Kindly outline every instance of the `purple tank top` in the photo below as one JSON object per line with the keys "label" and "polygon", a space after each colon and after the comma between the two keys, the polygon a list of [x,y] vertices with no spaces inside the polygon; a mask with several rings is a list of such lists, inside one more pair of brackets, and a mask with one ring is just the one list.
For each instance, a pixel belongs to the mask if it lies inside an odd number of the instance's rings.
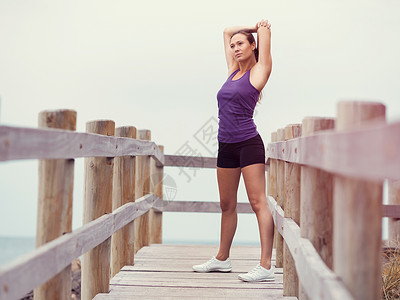
{"label": "purple tank top", "polygon": [[236,70],[229,77],[218,92],[217,96],[219,112],[218,115],[219,119],[218,138],[218,142],[229,143],[234,143],[243,141],[255,137],[258,133],[253,117],[254,110],[259,96],[259,92],[250,82],[250,70],[245,73],[240,79],[232,80],[233,76],[240,70]]}

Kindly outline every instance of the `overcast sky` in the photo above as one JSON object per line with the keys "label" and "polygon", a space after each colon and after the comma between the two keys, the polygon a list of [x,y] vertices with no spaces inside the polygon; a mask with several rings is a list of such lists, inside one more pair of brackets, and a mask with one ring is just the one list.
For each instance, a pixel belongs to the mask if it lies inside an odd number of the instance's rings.
{"label": "overcast sky", "polygon": [[[194,155],[212,156],[216,149],[209,140],[205,141],[198,133],[205,128],[217,129],[217,106],[216,95],[227,76],[222,37],[224,27],[234,25],[253,25],[262,18],[267,18],[272,23],[272,47],[273,69],[270,79],[263,92],[262,102],[256,107],[255,122],[264,142],[268,143],[272,131],[291,123],[300,123],[305,116],[335,116],[338,100],[380,101],[385,104],[389,121],[400,120],[400,41],[400,2],[396,0],[362,1],[355,0],[305,1],[176,1],[34,1],[0,0],[0,94],[1,100],[0,123],[9,125],[35,127],[39,111],[66,108],[77,110],[78,116],[77,131],[85,131],[85,122],[96,119],[113,119],[117,126],[132,125],[139,129],[151,129],[152,141],[165,146],[165,154],[179,154],[184,149],[190,149]],[[37,201],[37,161],[0,163],[0,196],[2,208],[0,212],[0,236],[35,236]],[[166,213],[164,217],[164,238],[171,240],[217,241],[219,236],[219,215]],[[165,167],[165,173],[172,178],[171,186],[176,185],[174,200],[218,201],[215,170],[183,170]],[[77,159],[74,195],[74,228],[81,227],[83,186],[83,159]],[[235,242],[258,242],[258,233],[254,214],[239,217],[239,225]],[[239,189],[239,201],[247,202],[243,181]]]}

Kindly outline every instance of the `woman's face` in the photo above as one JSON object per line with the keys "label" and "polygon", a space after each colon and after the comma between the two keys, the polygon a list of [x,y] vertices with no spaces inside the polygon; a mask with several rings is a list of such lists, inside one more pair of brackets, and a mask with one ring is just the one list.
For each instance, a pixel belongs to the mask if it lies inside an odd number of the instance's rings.
{"label": "woman's face", "polygon": [[246,36],[244,34],[238,33],[239,34],[235,34],[231,39],[231,43],[230,46],[235,58],[238,62],[248,60],[251,56],[255,57],[253,52],[255,48],[255,44],[251,45],[248,40]]}

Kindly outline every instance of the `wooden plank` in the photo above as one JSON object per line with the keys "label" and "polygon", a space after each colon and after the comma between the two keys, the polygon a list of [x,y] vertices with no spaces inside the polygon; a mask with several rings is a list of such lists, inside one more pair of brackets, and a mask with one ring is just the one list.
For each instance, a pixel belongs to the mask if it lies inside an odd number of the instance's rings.
{"label": "wooden plank", "polygon": [[[136,158],[131,156],[124,156],[122,157],[116,157],[114,161],[113,188],[112,205],[113,210],[114,210],[123,205],[134,201],[135,197],[135,166]],[[123,266],[134,264],[134,222],[131,222],[113,234],[111,241],[111,277],[118,273]],[[115,135],[119,137],[136,138],[136,128],[132,126],[116,127]]]}
{"label": "wooden plank", "polygon": [[310,136],[298,138],[289,141],[270,143],[267,148],[267,156],[273,158],[315,167],[333,173],[368,180],[400,179],[400,122],[396,122],[391,124],[367,125],[363,128],[354,129],[343,132],[338,132],[331,130]]}
{"label": "wooden plank", "polygon": [[292,220],[284,217],[284,213],[277,204],[274,198],[268,196],[267,198],[275,223],[280,222],[282,227],[282,234],[294,259],[299,279],[304,289],[311,299],[320,300],[354,300],[340,278],[331,271],[322,260],[309,240],[300,237],[300,229],[296,223]]}
{"label": "wooden plank", "polygon": [[150,194],[139,199],[134,203],[130,203],[120,207],[112,213],[104,215],[74,231],[66,234],[40,247],[35,250],[12,261],[7,264],[0,267],[0,286],[3,290],[0,294],[0,300],[7,299],[16,299],[22,297],[36,287],[42,284],[62,270],[67,266],[75,259],[101,243],[108,238],[116,231],[133,220],[148,210],[157,198]]}
{"label": "wooden plank", "polygon": [[383,208],[382,217],[396,218],[400,218],[400,205],[383,205],[382,210]]}
{"label": "wooden plank", "polygon": [[[238,280],[238,273],[248,272],[259,262],[260,246],[234,246],[231,250],[232,272],[226,273],[213,272],[209,273],[197,273],[192,271],[191,266],[210,258],[210,253],[214,253],[217,249],[217,245],[166,245],[154,244],[143,248],[136,254],[134,266],[126,266],[110,281],[110,294],[99,294],[93,299],[128,299],[133,296],[143,299],[152,299],[156,298],[169,299],[192,298],[223,299],[230,298],[241,299],[245,298],[258,299],[298,299],[294,297],[283,297],[283,278],[282,269],[276,269],[276,280],[272,282],[248,283]],[[159,258],[159,254],[173,255],[175,257]],[[179,255],[181,259],[175,259]],[[249,259],[248,254],[252,255]]]}
{"label": "wooden plank", "polygon": [[[129,278],[133,280],[137,279],[140,280],[157,280],[166,279],[166,276],[168,281],[181,279],[186,280],[200,279],[205,280],[228,281],[238,281],[237,272],[221,273],[217,272],[205,273],[197,273],[192,271],[188,272],[159,272],[155,270],[153,271],[122,271],[112,278],[113,284],[118,284],[118,280],[123,279],[127,279]],[[280,273],[276,275],[276,279],[274,283],[283,283],[283,275],[284,274]],[[237,262],[233,262],[234,265]]]}
{"label": "wooden plank", "polygon": [[[66,160],[39,160],[39,186],[36,234],[36,247],[43,245],[52,240],[61,236],[65,233],[72,231],[72,217],[73,195],[74,171],[74,159]],[[52,299],[69,300],[71,291],[71,267],[67,266],[65,269],[48,281],[34,290],[34,294],[35,300],[43,300]],[[76,111],[70,110],[58,110],[54,111],[42,111],[39,115],[39,127],[44,128],[56,128],[66,130],[76,130]]]}
{"label": "wooden plank", "polygon": [[[174,259],[180,256],[183,259],[189,259],[196,258],[205,259],[210,258],[218,252],[219,245],[188,245],[163,244],[161,245],[157,244],[153,244],[147,247],[143,247],[136,255],[136,259],[145,258],[154,258],[154,257],[163,259],[168,258]],[[237,259],[239,258],[243,260],[249,259],[251,260],[260,258],[261,251],[260,247],[256,246],[236,246],[236,245],[231,248],[230,255],[230,259]],[[272,256],[273,260],[275,256],[275,252],[273,252]],[[194,246],[196,247],[196,251],[192,251]],[[182,251],[185,251],[183,256]]]}
{"label": "wooden plank", "polygon": [[[380,246],[382,239],[382,217],[383,181],[364,180],[353,176],[334,175],[333,196],[333,270],[343,281],[354,298],[366,300],[375,300],[382,297],[382,250]],[[337,117],[335,126],[337,131],[345,131],[360,127],[372,120],[385,120],[386,108],[382,103],[350,101],[340,101],[337,107]],[[375,144],[382,141],[371,136],[369,148],[374,148]],[[390,140],[395,139],[395,135],[400,136],[400,131],[391,135]],[[368,164],[369,169],[375,167]],[[343,149],[347,152],[353,149]],[[400,157],[399,152],[395,154]],[[363,261],[362,264],[355,263]],[[354,144],[359,144],[356,140]]]}
{"label": "wooden plank", "polygon": [[190,298],[200,298],[200,294],[203,299],[227,299],[231,298],[242,299],[246,298],[249,299],[272,299],[297,300],[296,297],[282,297],[282,291],[278,290],[252,289],[253,284],[249,284],[249,287],[240,289],[232,288],[228,289],[216,288],[197,288],[175,287],[167,287],[169,288],[155,286],[151,287],[131,286],[122,286],[118,287],[118,291],[112,289],[109,294],[99,294],[93,299],[132,299],[132,295],[141,299],[156,299],[161,298],[165,299]]}
{"label": "wooden plank", "polygon": [[[157,208],[159,210],[165,212],[192,212],[221,213],[220,204],[219,202],[195,201],[163,201],[163,205]],[[251,207],[250,203],[237,203],[237,213],[254,213]]]}
{"label": "wooden plank", "polygon": [[[113,177],[114,162],[114,158],[102,157],[89,157],[84,159],[84,187],[83,210],[83,224],[87,224],[105,214],[112,213],[112,207]],[[101,243],[83,255],[81,261],[81,297],[84,299],[92,299],[98,293],[109,291],[110,271],[111,243],[111,238],[107,238]],[[111,120],[95,120],[86,123],[86,132],[91,133],[100,134],[106,136],[115,136],[115,122]]]}
{"label": "wooden plank", "polygon": [[[135,198],[143,196],[150,193],[150,157],[141,156],[136,158],[135,173],[136,171],[135,182]],[[135,254],[141,247],[149,245],[149,213],[147,212],[135,220],[134,231],[134,246]],[[138,130],[138,137],[142,140],[151,140],[151,131],[146,129]]]}
{"label": "wooden plank", "polygon": [[216,168],[216,166],[217,158],[211,157],[188,156],[168,155],[164,155],[164,166],[190,167],[193,168]]}
{"label": "wooden plank", "polygon": [[23,159],[66,159],[84,157],[113,157],[131,155],[135,156],[146,155],[150,155],[156,160],[158,164],[164,165],[164,155],[154,142],[121,137],[106,136],[90,133],[82,133],[56,129],[41,129],[4,126],[0,126],[0,161],[16,160]]}

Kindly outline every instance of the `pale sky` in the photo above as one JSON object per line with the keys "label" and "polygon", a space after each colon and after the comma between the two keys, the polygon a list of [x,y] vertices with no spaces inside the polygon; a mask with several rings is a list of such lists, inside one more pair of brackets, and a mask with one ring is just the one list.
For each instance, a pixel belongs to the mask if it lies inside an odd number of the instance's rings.
{"label": "pale sky", "polygon": [[[396,0],[362,1],[355,0],[317,1],[176,1],[34,1],[0,0],[0,93],[1,101],[0,122],[7,125],[36,127],[39,112],[43,110],[66,108],[77,110],[78,116],[77,131],[85,131],[85,122],[96,119],[113,119],[117,126],[132,125],[140,129],[151,129],[153,141],[164,146],[166,154],[177,154],[185,144],[198,155],[209,156],[216,150],[196,139],[198,131],[210,125],[216,130],[217,107],[216,96],[227,75],[222,36],[224,27],[235,25],[253,25],[262,18],[270,20],[272,27],[272,48],[273,68],[270,79],[263,92],[262,103],[256,107],[255,120],[259,133],[267,145],[272,131],[292,123],[300,123],[305,116],[335,116],[338,100],[379,101],[386,104],[388,121],[400,120],[400,41],[400,2]],[[2,208],[0,212],[0,236],[35,236],[37,203],[37,161],[21,161],[0,163],[0,196]],[[164,238],[170,240],[219,241],[219,215],[165,213],[164,218]],[[218,201],[215,170],[187,170],[190,179],[177,168],[165,168],[165,173],[172,177],[177,189],[174,200]],[[81,227],[83,187],[83,159],[76,159],[74,202],[74,228]],[[254,215],[240,216],[235,242],[258,242],[258,231]],[[239,202],[248,201],[242,181],[239,190]]]}

